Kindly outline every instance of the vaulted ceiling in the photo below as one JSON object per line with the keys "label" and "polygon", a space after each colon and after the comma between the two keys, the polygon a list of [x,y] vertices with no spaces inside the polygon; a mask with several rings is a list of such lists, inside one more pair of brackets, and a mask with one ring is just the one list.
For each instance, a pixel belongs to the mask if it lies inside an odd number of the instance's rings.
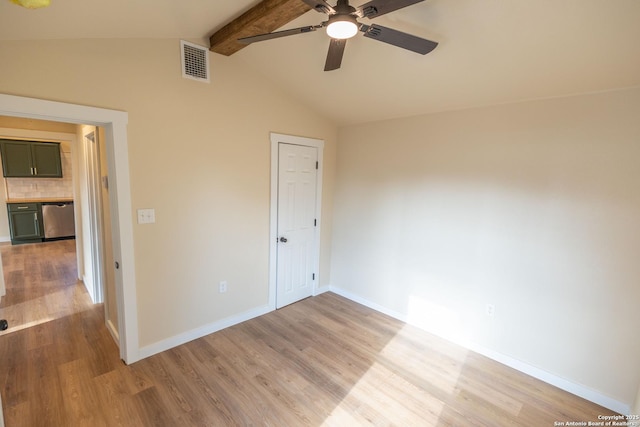
{"label": "vaulted ceiling", "polygon": [[[276,85],[338,124],[357,123],[427,113],[629,87],[640,86],[640,0],[535,0],[427,0],[420,3],[378,18],[375,23],[440,42],[436,50],[424,56],[358,36],[348,41],[341,69],[328,72],[323,71],[329,40],[324,30],[252,44],[232,57],[257,70]],[[94,38],[174,38],[202,41],[260,2],[253,0],[217,1],[193,0],[54,0],[48,9],[28,10],[0,0],[0,40],[28,40]],[[281,29],[318,24],[327,17],[310,10]],[[353,5],[358,6],[366,1],[352,0]]]}

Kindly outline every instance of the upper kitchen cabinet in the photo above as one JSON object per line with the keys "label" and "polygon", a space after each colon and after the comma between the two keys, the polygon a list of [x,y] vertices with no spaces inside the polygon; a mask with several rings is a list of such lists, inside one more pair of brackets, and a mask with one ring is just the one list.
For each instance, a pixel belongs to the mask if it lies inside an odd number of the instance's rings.
{"label": "upper kitchen cabinet", "polygon": [[29,177],[52,178],[62,178],[62,170],[60,150],[60,144],[53,142],[43,142],[12,140],[0,140],[0,149],[2,157],[3,177]]}

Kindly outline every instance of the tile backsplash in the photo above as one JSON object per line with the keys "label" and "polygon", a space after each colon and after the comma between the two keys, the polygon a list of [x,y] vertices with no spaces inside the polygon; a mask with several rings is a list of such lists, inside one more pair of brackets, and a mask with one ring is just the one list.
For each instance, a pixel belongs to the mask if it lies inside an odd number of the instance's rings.
{"label": "tile backsplash", "polygon": [[61,150],[61,158],[63,178],[5,178],[7,193],[7,198],[12,199],[47,198],[73,198],[73,188],[72,173],[71,152],[66,150]]}

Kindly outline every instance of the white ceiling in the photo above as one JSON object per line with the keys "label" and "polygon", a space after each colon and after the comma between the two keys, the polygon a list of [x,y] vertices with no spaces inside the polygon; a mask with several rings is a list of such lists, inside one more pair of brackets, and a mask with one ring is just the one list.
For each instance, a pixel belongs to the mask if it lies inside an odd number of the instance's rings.
{"label": "white ceiling", "polygon": [[[257,43],[235,54],[237,59],[258,70],[274,83],[318,112],[342,125],[427,113],[629,87],[640,86],[640,0],[428,0],[376,19],[376,23],[436,41],[441,43],[432,53],[423,56],[358,36],[348,42],[341,69],[329,73],[323,70],[329,40],[323,31]],[[0,0],[0,40],[23,40],[86,38],[168,38],[203,39],[258,2],[254,0],[217,1],[212,0],[54,0],[48,9],[28,10]],[[326,17],[313,10],[283,28],[320,23]],[[356,6],[366,1],[352,0]]]}

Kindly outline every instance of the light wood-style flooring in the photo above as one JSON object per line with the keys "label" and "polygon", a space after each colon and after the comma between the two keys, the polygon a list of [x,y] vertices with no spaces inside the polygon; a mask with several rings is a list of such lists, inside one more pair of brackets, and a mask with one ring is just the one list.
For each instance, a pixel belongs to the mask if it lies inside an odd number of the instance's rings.
{"label": "light wood-style flooring", "polygon": [[32,245],[1,247],[8,293],[0,305],[0,317],[9,317],[10,329],[0,334],[0,382],[6,427],[33,426],[353,426],[365,425],[430,426],[553,426],[556,421],[594,421],[607,410],[377,312],[330,293],[308,299],[127,366],[119,360],[117,347],[104,326],[103,305],[92,306],[82,284],[76,281],[74,244],[70,241]]}

